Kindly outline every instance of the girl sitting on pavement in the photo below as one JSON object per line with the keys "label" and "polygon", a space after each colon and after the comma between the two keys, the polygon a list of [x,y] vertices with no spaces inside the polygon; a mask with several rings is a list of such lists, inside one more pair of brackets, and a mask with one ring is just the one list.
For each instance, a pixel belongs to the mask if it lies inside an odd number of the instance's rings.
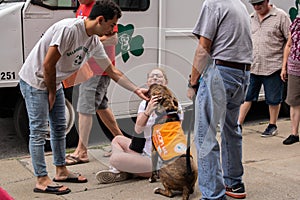
{"label": "girl sitting on pavement", "polygon": [[[157,116],[154,111],[157,105],[158,98],[154,95],[147,104],[145,100],[140,103],[137,117],[135,127],[135,132],[138,134],[144,133],[144,136],[146,140],[144,148],[142,153],[138,153],[129,147],[131,143],[131,139],[124,136],[116,136],[113,140],[111,144],[112,148],[112,154],[109,161],[111,166],[106,170],[102,170],[96,173],[96,178],[98,182],[104,184],[122,181],[128,179],[134,175],[141,177],[147,178],[151,177],[152,173],[152,167],[151,154],[152,150],[151,131],[152,126],[154,123]],[[167,85],[167,78],[165,72],[160,68],[153,68],[147,76],[147,86],[149,87],[153,84],[158,84]],[[183,119],[183,114],[180,114],[181,122]]]}

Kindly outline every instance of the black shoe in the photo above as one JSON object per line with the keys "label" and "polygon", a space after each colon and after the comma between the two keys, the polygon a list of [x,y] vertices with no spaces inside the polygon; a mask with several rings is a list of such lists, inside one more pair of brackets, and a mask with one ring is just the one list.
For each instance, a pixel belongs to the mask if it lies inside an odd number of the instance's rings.
{"label": "black shoe", "polygon": [[261,137],[269,137],[274,136],[278,134],[277,126],[275,125],[271,125],[269,124],[267,128],[265,130],[261,135]]}
{"label": "black shoe", "polygon": [[242,183],[238,183],[240,184],[237,184],[231,187],[226,186],[226,190],[225,194],[230,197],[238,199],[242,199],[246,198],[246,194],[244,184]]}
{"label": "black shoe", "polygon": [[298,136],[294,135],[289,135],[289,137],[283,141],[283,144],[288,145],[298,142],[299,142],[299,136],[297,135]]}

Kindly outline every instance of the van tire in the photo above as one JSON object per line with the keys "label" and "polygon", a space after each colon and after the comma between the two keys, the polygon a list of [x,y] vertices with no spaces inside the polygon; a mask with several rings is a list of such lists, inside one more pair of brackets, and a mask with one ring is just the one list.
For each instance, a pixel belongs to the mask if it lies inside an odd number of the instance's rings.
{"label": "van tire", "polygon": [[[22,139],[28,144],[29,144],[29,132],[30,134],[29,126],[29,122],[26,107],[25,102],[23,98],[19,98],[19,99],[16,104],[14,111],[13,120],[17,136]],[[73,147],[77,145],[78,139],[78,134],[75,125],[75,114],[74,110],[69,110],[74,108],[70,107],[73,105],[66,99],[66,106],[71,116],[67,126],[68,127],[66,135],[66,146],[69,147]],[[51,151],[50,141],[49,138],[46,142],[45,147],[45,151]]]}
{"label": "van tire", "polygon": [[22,139],[28,144],[29,144],[29,133],[30,133],[29,129],[29,125],[27,113],[25,103],[25,101],[21,98],[20,97],[16,104],[14,111],[13,117],[13,121],[17,136]]}

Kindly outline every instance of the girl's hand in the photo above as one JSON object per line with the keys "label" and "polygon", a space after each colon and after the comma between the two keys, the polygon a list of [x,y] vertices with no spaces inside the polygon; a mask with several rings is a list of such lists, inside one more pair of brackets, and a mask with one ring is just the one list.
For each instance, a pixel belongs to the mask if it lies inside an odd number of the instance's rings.
{"label": "girl's hand", "polygon": [[159,96],[155,95],[156,96],[152,96],[150,99],[150,101],[149,101],[147,106],[145,110],[145,114],[150,116],[155,109],[157,108],[158,102],[158,101],[160,98]]}

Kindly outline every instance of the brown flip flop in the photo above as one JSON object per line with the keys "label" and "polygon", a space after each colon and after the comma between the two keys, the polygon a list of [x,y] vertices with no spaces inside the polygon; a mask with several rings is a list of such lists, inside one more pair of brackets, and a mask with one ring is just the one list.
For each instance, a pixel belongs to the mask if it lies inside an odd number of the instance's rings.
{"label": "brown flip flop", "polygon": [[68,154],[65,159],[66,165],[73,165],[87,163],[89,162],[89,159],[81,159],[78,157],[74,156],[70,154]]}

